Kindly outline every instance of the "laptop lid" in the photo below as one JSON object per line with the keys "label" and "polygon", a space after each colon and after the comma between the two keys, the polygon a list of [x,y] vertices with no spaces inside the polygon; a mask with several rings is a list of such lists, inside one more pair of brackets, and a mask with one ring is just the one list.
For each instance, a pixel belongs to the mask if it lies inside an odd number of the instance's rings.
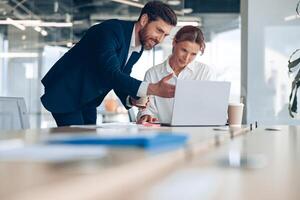
{"label": "laptop lid", "polygon": [[208,126],[225,125],[227,121],[227,112],[230,90],[230,82],[212,81],[186,80],[177,80],[171,124],[173,126]]}

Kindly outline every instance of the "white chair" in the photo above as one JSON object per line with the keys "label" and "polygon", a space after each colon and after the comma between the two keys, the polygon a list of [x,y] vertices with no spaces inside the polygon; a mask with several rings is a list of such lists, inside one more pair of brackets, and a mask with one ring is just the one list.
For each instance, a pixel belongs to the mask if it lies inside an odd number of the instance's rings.
{"label": "white chair", "polygon": [[20,97],[0,97],[0,130],[10,130],[27,129],[30,127],[29,124],[29,119],[24,98]]}

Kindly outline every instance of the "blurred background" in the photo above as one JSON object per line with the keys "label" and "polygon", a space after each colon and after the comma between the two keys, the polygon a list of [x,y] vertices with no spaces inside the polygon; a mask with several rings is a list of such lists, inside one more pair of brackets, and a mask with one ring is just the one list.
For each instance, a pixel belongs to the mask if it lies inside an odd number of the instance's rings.
{"label": "blurred background", "polygon": [[[205,54],[196,58],[212,67],[218,79],[232,82],[230,101],[235,102],[243,101],[246,106],[244,123],[248,123],[255,120],[268,124],[289,123],[299,123],[298,118],[292,120],[288,114],[287,106],[291,80],[287,72],[287,62],[291,53],[300,46],[300,28],[298,19],[286,18],[295,15],[297,0],[276,0],[276,10],[271,0],[254,1],[242,0],[163,0],[176,11],[179,23],[170,36],[163,43],[150,51],[146,51],[133,69],[132,76],[142,80],[147,69],[164,61],[171,52],[171,42],[175,33],[181,26],[192,25],[201,27],[205,35],[206,47]],[[79,41],[89,27],[108,19],[115,18],[127,20],[137,20],[141,9],[147,1],[143,0],[0,0],[0,96],[23,97],[28,111],[30,128],[42,128],[56,126],[50,113],[43,108],[40,102],[40,97],[44,92],[40,80],[58,59],[75,44]],[[98,110],[98,122],[129,121],[127,112],[114,94],[110,93]]]}

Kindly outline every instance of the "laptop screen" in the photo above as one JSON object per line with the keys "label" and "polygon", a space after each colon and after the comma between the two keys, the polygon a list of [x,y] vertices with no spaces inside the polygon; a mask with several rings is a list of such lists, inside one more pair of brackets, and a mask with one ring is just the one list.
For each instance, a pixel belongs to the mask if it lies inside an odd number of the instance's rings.
{"label": "laptop screen", "polygon": [[227,112],[230,90],[230,82],[216,81],[210,81],[188,80],[177,80],[174,102],[172,118],[171,125],[180,126],[190,126],[221,125],[225,125],[227,121]]}

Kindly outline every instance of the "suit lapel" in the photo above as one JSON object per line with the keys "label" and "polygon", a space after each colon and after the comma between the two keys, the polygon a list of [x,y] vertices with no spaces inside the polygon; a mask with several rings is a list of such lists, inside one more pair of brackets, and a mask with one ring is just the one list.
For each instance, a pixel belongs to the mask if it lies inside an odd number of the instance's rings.
{"label": "suit lapel", "polygon": [[132,55],[131,53],[129,60],[128,58],[128,62],[127,62],[125,67],[124,68],[124,72],[130,74],[133,66],[139,59],[141,56],[143,52],[143,46],[140,52],[132,52]]}
{"label": "suit lapel", "polygon": [[125,46],[122,51],[122,58],[121,56],[122,61],[121,70],[124,70],[128,54],[129,50],[130,43],[133,29],[134,25],[134,22],[130,21],[122,21],[121,20],[123,29]]}

